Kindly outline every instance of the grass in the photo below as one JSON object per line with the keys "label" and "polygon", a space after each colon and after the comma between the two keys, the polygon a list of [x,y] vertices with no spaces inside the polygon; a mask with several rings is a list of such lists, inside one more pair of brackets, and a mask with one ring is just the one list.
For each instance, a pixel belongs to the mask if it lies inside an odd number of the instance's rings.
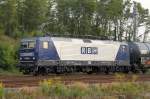
{"label": "grass", "polygon": [[39,87],[35,88],[25,87],[18,89],[20,90],[12,91],[4,90],[4,88],[3,84],[0,84],[0,97],[3,99],[150,99],[150,82],[141,82],[139,83],[135,82],[138,77],[135,75],[132,76],[132,80],[126,82],[125,75],[121,74],[116,74],[116,80],[120,81],[115,83],[116,82],[105,84],[87,84],[80,82],[74,82],[73,84],[69,85],[64,85],[64,84],[60,82],[60,78],[57,78],[53,80],[49,79],[50,80],[44,80],[39,83]]}
{"label": "grass", "polygon": [[0,75],[3,76],[3,75],[6,76],[17,76],[20,75],[18,76],[23,75],[18,69],[12,69],[8,70],[0,69]]}
{"label": "grass", "polygon": [[147,70],[146,74],[150,74],[150,69],[148,69],[148,72]]}
{"label": "grass", "polygon": [[0,83],[0,98],[2,99],[4,96],[4,88],[2,83]]}

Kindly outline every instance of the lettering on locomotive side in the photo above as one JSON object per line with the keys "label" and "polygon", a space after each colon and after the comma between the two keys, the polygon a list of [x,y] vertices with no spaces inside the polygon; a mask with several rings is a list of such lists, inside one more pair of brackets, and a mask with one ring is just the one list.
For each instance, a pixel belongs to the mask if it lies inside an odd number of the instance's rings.
{"label": "lettering on locomotive side", "polygon": [[96,47],[81,47],[81,54],[98,54],[98,48]]}

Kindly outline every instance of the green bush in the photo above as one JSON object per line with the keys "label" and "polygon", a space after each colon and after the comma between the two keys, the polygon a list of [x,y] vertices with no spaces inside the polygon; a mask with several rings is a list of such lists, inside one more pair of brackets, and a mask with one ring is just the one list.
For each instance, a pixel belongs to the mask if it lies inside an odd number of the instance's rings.
{"label": "green bush", "polygon": [[[150,93],[149,87],[150,88],[149,82],[145,83],[144,81],[143,83],[129,82],[125,83],[121,82],[106,84],[87,84],[78,82],[70,85],[65,85],[59,82],[58,82],[51,80],[45,80],[41,82],[39,88],[37,88],[31,87],[33,88],[28,87],[24,87],[14,91],[6,90],[4,91],[3,87],[0,87],[0,96],[5,97],[2,99],[150,99],[149,93]],[[2,86],[1,84],[0,86]],[[1,90],[2,88],[2,92]]]}
{"label": "green bush", "polygon": [[16,66],[17,60],[17,55],[16,52],[17,54],[17,49],[16,45],[17,45],[15,41],[9,38],[5,38],[5,36],[2,41],[0,38],[0,67],[3,69],[7,70],[12,69]]}

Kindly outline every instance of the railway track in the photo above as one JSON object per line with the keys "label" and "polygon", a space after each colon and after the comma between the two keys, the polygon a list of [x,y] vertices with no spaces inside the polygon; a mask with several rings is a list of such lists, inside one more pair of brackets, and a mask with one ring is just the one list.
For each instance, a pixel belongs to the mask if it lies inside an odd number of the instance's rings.
{"label": "railway track", "polygon": [[[109,75],[99,74],[98,75],[94,74],[90,75],[82,74],[74,74],[76,75],[70,74],[72,75],[57,75],[41,76],[0,76],[0,80],[4,85],[7,88],[15,88],[28,86],[29,87],[35,87],[39,85],[39,82],[44,80],[45,79],[49,79],[58,80],[65,84],[71,84],[75,82],[79,82],[90,83],[90,84],[95,83],[107,83],[118,82],[119,80],[120,79],[115,77],[117,76],[113,75]],[[138,82],[145,81],[150,81],[150,75],[144,75],[140,74],[142,75],[137,75],[137,77],[136,81],[140,81]],[[133,75],[126,75],[124,79],[124,81],[132,80]]]}

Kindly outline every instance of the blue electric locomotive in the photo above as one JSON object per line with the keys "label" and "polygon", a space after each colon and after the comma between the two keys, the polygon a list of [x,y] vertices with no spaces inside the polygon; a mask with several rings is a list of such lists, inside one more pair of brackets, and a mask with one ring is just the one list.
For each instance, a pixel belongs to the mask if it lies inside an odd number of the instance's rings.
{"label": "blue electric locomotive", "polygon": [[21,46],[19,52],[19,68],[25,72],[23,73],[30,74],[28,73],[38,74],[53,73],[84,72],[88,73],[99,72],[103,72],[107,73],[112,72],[127,72],[131,71],[135,72],[139,70],[144,71],[148,68],[150,64],[149,59],[150,61],[150,44],[146,43],[129,43],[113,41],[108,40],[88,39],[77,38],[61,37],[52,37],[46,36],[48,37],[44,37],[26,38],[21,40]]}

